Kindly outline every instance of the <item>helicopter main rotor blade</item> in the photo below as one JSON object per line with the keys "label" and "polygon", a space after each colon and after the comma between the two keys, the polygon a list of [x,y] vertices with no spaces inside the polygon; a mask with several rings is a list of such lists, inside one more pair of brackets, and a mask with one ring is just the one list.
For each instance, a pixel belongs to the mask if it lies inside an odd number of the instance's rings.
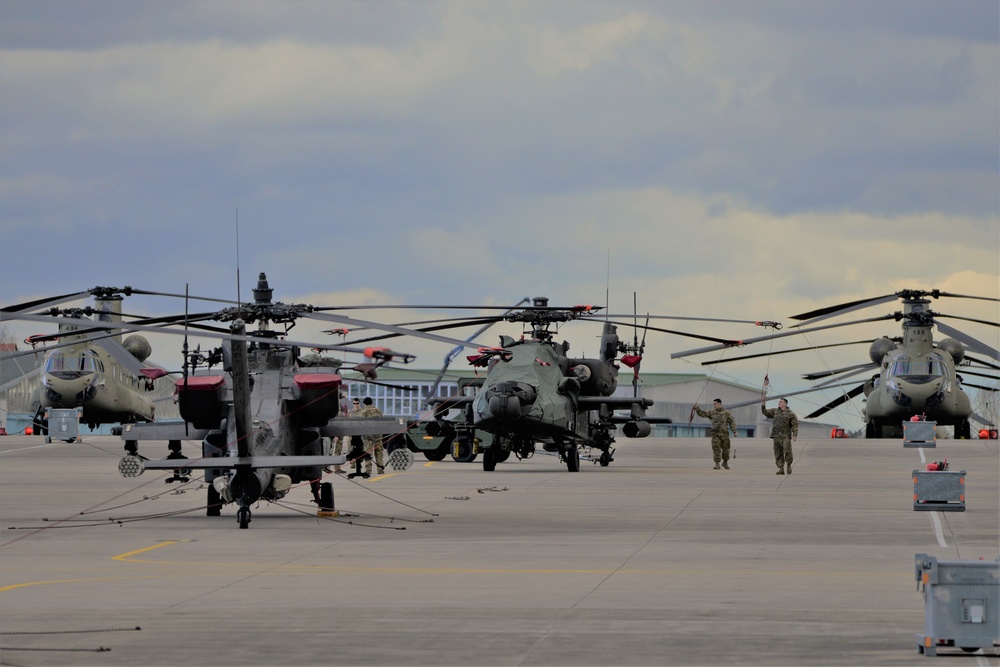
{"label": "helicopter main rotor blade", "polygon": [[845,379],[866,372],[873,370],[878,367],[874,364],[868,364],[862,366],[855,370],[839,374],[824,382],[814,385],[816,389],[826,388],[832,385],[836,385]]}
{"label": "helicopter main rotor blade", "polygon": [[958,373],[958,374],[962,376],[971,376],[980,377],[993,380],[1000,380],[1000,376],[981,373],[966,369],[965,369]]}
{"label": "helicopter main rotor blade", "polygon": [[[461,322],[454,322],[450,324],[444,324],[436,326],[416,329],[416,331],[426,332],[444,330],[486,324],[491,324],[504,321],[502,317],[498,318],[491,318],[468,320]],[[348,341],[347,344],[354,344],[365,343],[397,337],[404,335],[400,333],[390,333],[382,335]],[[405,324],[399,324],[395,326],[408,326]]]}
{"label": "helicopter main rotor blade", "polygon": [[814,380],[835,375],[839,375],[846,372],[861,369],[866,369],[874,367],[875,365],[871,363],[864,363],[840,368],[804,374],[801,377],[808,380]]}
{"label": "helicopter main rotor blade", "polygon": [[966,360],[986,367],[996,369],[1000,369],[1000,365],[995,364],[991,362],[973,357],[967,354],[965,356]]}
{"label": "helicopter main rotor blade", "polygon": [[[897,315],[893,314],[884,316],[869,318],[842,323],[826,325],[804,329],[799,329],[776,334],[737,341],[740,346],[762,341],[766,341],[789,336],[797,335],[846,326],[895,319]],[[674,353],[671,354],[671,358],[680,358],[717,350],[729,347],[726,345],[718,345],[708,347]]]}
{"label": "helicopter main rotor blade", "polygon": [[882,296],[858,300],[818,309],[801,314],[791,316],[791,319],[802,321],[809,320],[819,320],[839,314],[850,312],[879,304],[897,300],[898,294],[889,294]]}
{"label": "helicopter main rotor blade", "polygon": [[962,385],[964,387],[971,387],[982,390],[994,392],[996,391],[1000,391],[1000,388],[996,387],[990,387],[971,383],[963,382]]}
{"label": "helicopter main rotor blade", "polygon": [[[790,392],[781,393],[781,397],[785,397],[785,398],[829,389],[829,387],[812,387],[812,388]],[[731,404],[727,404],[727,409],[732,409],[760,403],[760,398],[749,400]],[[831,385],[843,388],[848,385]]]}
{"label": "helicopter main rotor blade", "polygon": [[963,298],[989,301],[1000,302],[1000,298],[969,295],[951,293],[934,290],[930,295],[936,298],[940,296],[942,297],[959,298]]}
{"label": "helicopter main rotor blade", "polygon": [[857,386],[833,400],[806,416],[805,419],[810,419],[815,418],[850,400],[864,391],[864,383]]}
{"label": "helicopter main rotor blade", "polygon": [[426,339],[471,348],[477,348],[481,345],[458,339],[451,338],[390,325],[343,316],[324,313],[311,312],[301,315],[308,318],[323,320],[356,327],[363,326]]}
{"label": "helicopter main rotor blade", "polygon": [[940,297],[962,298],[992,301],[1000,301],[998,298],[949,293],[936,290],[902,290],[893,294],[858,300],[841,304],[818,309],[798,315],[792,316],[792,319],[801,320],[811,320],[816,321],[840,314],[899,299],[907,300],[926,297],[932,297],[936,299]]}
{"label": "helicopter main rotor blade", "polygon": [[[703,340],[712,341],[721,344],[722,347],[727,347],[739,344],[741,341],[726,339],[673,330],[650,326],[638,325],[638,328],[642,328],[647,330],[666,333]],[[634,325],[627,322],[612,320],[601,320],[599,321],[621,326],[630,327]]]}
{"label": "helicopter main rotor blade", "polygon": [[90,290],[81,292],[40,299],[19,304],[0,309],[0,319],[3,319],[4,314],[35,310],[85,298],[91,295]]}
{"label": "helicopter main rotor blade", "polygon": [[[198,336],[234,341],[253,342],[278,346],[296,346],[306,348],[341,351],[364,354],[370,351],[364,348],[358,348],[350,347],[339,344],[328,344],[298,341],[268,337],[245,335],[240,336],[213,332],[202,332]],[[121,333],[136,331],[145,331],[183,336],[185,332],[164,327],[150,326],[125,323],[109,323],[95,321],[87,323],[89,328],[113,329]],[[66,324],[78,324],[80,320],[47,316],[41,316],[22,314],[16,318],[30,321],[51,322]],[[413,360],[413,355],[396,352],[389,352],[385,354],[397,357],[406,363]]]}
{"label": "helicopter main rotor blade", "polygon": [[937,313],[933,313],[933,318],[943,318],[954,319],[996,327],[1000,327],[1000,322],[984,320],[959,316]]}
{"label": "helicopter main rotor blade", "polygon": [[743,356],[724,359],[700,362],[701,365],[712,365],[731,362],[770,356],[775,355],[835,347],[862,344],[869,344],[873,341],[866,340],[829,344],[807,347],[797,348]]}
{"label": "helicopter main rotor blade", "polygon": [[[694,321],[724,323],[755,324],[760,324],[762,321],[712,318],[693,317],[685,316],[653,315],[646,314],[646,319],[661,319],[687,321]],[[587,317],[582,319],[620,318],[630,318],[637,319],[635,314],[610,314],[598,313],[593,318]]]}
{"label": "helicopter main rotor blade", "polygon": [[189,299],[235,305],[240,305],[240,302],[231,300],[208,297],[153,291],[144,290],[135,288],[127,288],[134,294],[170,297],[184,299]]}
{"label": "helicopter main rotor blade", "polygon": [[938,322],[934,322],[941,332],[958,340],[964,344],[970,349],[979,353],[988,355],[995,360],[1000,360],[1000,354],[997,350],[982,342],[948,325]]}

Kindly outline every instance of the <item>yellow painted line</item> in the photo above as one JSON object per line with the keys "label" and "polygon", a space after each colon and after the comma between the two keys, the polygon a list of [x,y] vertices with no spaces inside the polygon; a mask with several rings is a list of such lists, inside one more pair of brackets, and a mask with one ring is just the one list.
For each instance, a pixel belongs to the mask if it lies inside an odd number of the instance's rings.
{"label": "yellow painted line", "polygon": [[[183,542],[183,540],[169,540],[154,545],[112,557],[112,560],[121,561],[132,561],[131,557],[135,555],[148,552],[160,548]],[[146,561],[137,560],[133,562],[144,562]]]}
{"label": "yellow painted line", "polygon": [[28,582],[0,587],[0,593],[6,592],[20,588],[58,584],[68,584],[98,582],[130,580],[146,580],[158,577],[144,576],[138,576],[136,577],[103,577],[72,579],[50,580],[46,581]]}

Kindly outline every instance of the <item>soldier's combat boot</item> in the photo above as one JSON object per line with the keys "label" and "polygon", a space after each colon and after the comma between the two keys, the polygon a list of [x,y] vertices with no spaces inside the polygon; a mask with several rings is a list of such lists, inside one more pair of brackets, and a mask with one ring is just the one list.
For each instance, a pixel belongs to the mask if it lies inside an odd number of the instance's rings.
{"label": "soldier's combat boot", "polygon": [[791,464],[790,462],[786,464],[786,468],[787,474],[791,474],[792,470],[792,462]]}
{"label": "soldier's combat boot", "polygon": [[730,467],[726,461],[723,461],[722,463],[722,467],[726,469],[730,469]]}
{"label": "soldier's combat boot", "polygon": [[776,475],[784,475],[785,473],[783,468],[779,468],[777,472],[776,471]]}
{"label": "soldier's combat boot", "polygon": [[720,464],[717,462],[716,461],[714,468],[715,470],[720,469]]}

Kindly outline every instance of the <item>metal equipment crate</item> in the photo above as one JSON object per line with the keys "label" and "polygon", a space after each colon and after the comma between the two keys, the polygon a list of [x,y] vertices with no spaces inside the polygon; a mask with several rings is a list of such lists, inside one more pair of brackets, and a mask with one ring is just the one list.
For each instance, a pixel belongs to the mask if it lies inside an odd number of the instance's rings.
{"label": "metal equipment crate", "polygon": [[81,414],[80,408],[62,409],[50,408],[46,410],[45,417],[47,421],[47,434],[44,442],[49,443],[54,439],[69,442],[79,441],[79,421]]}
{"label": "metal equipment crate", "polygon": [[966,500],[965,489],[965,483],[966,471],[923,471],[913,470],[914,492],[914,511],[965,511]]}
{"label": "metal equipment crate", "polygon": [[918,447],[931,448],[936,447],[936,422],[932,421],[906,421],[902,423],[903,427],[903,447]]}
{"label": "metal equipment crate", "polygon": [[915,570],[918,588],[922,587],[925,604],[925,617],[924,632],[916,636],[919,653],[933,657],[940,646],[957,647],[967,652],[983,649],[989,654],[1000,641],[1000,559],[993,561],[941,561],[925,554],[916,554],[915,559]]}

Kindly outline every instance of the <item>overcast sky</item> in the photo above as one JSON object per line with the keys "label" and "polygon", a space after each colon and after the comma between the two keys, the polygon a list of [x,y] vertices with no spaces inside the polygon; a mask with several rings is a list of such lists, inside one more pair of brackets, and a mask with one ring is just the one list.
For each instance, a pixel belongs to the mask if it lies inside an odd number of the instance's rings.
{"label": "overcast sky", "polygon": [[[105,285],[236,298],[237,257],[244,300],[261,270],[267,272],[277,300],[317,304],[512,304],[526,296],[549,296],[553,305],[608,304],[612,311],[645,313],[790,322],[788,316],[818,307],[915,287],[1000,297],[1000,5],[994,0],[905,1],[417,2],[351,2],[0,0],[0,304]],[[820,355],[794,355],[716,367],[717,376],[757,387],[768,371],[784,391],[808,387],[796,374],[867,361],[863,346]],[[671,335],[650,334],[643,369],[713,373],[695,360],[670,360],[670,353],[702,344]],[[997,322],[997,303],[944,298],[933,309]],[[812,338],[815,344],[900,334],[897,322]],[[597,354],[596,332],[571,325],[562,332],[578,354]],[[421,355],[417,365],[436,367],[450,348],[442,344],[396,343]],[[754,326],[719,324],[688,329],[742,339],[766,333]],[[128,307],[150,315],[184,310],[161,299]],[[1000,348],[997,328],[963,324],[967,333]],[[180,352],[156,345],[160,363],[179,366]],[[16,334],[39,332],[45,325],[7,323]],[[878,316],[901,309],[892,302],[857,316]]]}

